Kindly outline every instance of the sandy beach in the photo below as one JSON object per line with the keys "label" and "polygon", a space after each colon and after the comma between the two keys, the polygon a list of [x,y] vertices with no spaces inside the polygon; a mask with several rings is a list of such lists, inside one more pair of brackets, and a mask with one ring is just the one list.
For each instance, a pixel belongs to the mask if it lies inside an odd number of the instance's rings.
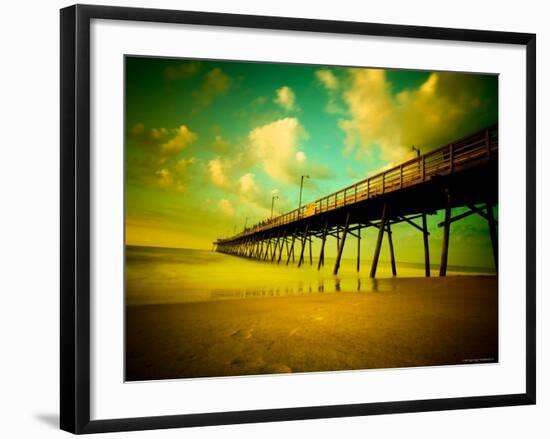
{"label": "sandy beach", "polygon": [[442,278],[402,278],[378,280],[373,291],[316,293],[277,297],[244,298],[165,304],[132,305],[126,306],[126,379],[130,381],[196,377],[211,377],[261,374],[460,364],[498,361],[498,300],[496,276],[471,275]]}

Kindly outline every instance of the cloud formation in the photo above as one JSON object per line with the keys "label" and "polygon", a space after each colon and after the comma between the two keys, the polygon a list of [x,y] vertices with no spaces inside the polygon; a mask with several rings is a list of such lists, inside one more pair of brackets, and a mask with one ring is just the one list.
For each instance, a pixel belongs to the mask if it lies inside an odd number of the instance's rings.
{"label": "cloud formation", "polygon": [[146,128],[142,123],[138,123],[129,131],[129,138],[135,141],[139,144],[148,148],[150,153],[155,155],[162,160],[178,153],[189,146],[192,143],[197,140],[198,135],[190,130],[187,126],[183,124],[176,128],[171,129],[163,128]]}
{"label": "cloud formation", "polygon": [[333,91],[339,89],[339,81],[332,71],[328,69],[320,69],[315,72],[315,75],[318,81],[328,90]]}
{"label": "cloud formation", "polygon": [[344,112],[339,102],[341,98],[339,94],[340,86],[341,86],[340,81],[331,69],[320,69],[315,72],[315,76],[317,80],[323,87],[327,92],[328,96],[328,100],[325,109],[329,113],[334,114]]}
{"label": "cloud formation", "polygon": [[481,103],[474,86],[471,82],[477,80],[475,76],[442,73],[433,73],[418,87],[403,90],[393,95],[385,70],[375,69],[349,69],[349,84],[343,95],[348,108],[349,118],[339,120],[339,125],[346,135],[344,153],[348,154],[355,150],[358,158],[368,157],[377,150],[388,164],[395,164],[413,156],[412,145],[420,147],[423,152],[452,140],[466,118],[477,110]]}
{"label": "cloud formation", "polygon": [[134,180],[138,180],[142,183],[163,188],[174,188],[178,190],[183,190],[188,179],[189,168],[198,161],[194,157],[186,158],[178,157],[179,153],[186,149],[197,140],[198,135],[190,130],[187,126],[183,124],[176,128],[171,129],[163,128],[146,128],[143,123],[138,123],[128,132],[128,139],[140,146],[141,155],[131,157],[132,165],[127,172],[129,177]]}
{"label": "cloud formation", "polygon": [[229,187],[230,180],[228,175],[228,171],[229,163],[218,156],[208,162],[208,174],[212,182],[217,186],[221,188]]}
{"label": "cloud formation", "polygon": [[188,129],[185,125],[181,125],[181,126],[174,130],[175,134],[171,139],[161,145],[161,150],[162,154],[167,155],[172,155],[177,153],[188,147],[189,145],[197,139],[197,135]]}
{"label": "cloud formation", "polygon": [[284,182],[291,182],[296,180],[300,169],[304,166],[306,159],[305,154],[300,151],[300,142],[307,138],[307,133],[296,118],[289,117],[277,120],[253,129],[248,136],[251,153],[258,161],[269,176],[276,180]]}
{"label": "cloud formation", "polygon": [[154,146],[158,145],[161,142],[168,136],[168,130],[165,128],[154,128],[148,129],[141,123],[137,123],[130,131],[130,137],[141,145]]}
{"label": "cloud formation", "polygon": [[252,173],[246,173],[239,178],[239,189],[240,193],[246,196],[254,195],[260,191],[255,181],[255,175]]}
{"label": "cloud formation", "polygon": [[284,86],[276,90],[276,97],[274,100],[275,103],[280,106],[287,111],[291,111],[295,110],[295,106],[296,98],[295,94],[291,88],[287,86]]}
{"label": "cloud formation", "polygon": [[231,78],[227,75],[219,68],[214,68],[206,74],[202,85],[194,94],[195,99],[199,107],[204,107],[209,105],[212,101],[215,98],[226,93],[230,89],[232,82]]}
{"label": "cloud formation", "polygon": [[218,206],[221,212],[225,215],[231,217],[235,214],[235,210],[233,206],[229,200],[227,199],[221,199],[218,204]]}

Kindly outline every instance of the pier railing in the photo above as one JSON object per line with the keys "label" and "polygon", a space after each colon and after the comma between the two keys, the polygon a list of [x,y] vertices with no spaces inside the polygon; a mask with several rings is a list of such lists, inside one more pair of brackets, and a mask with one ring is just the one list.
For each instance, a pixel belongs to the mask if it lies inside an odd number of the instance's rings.
{"label": "pier railing", "polygon": [[498,151],[498,127],[495,125],[407,161],[401,164],[383,171],[347,187],[286,213],[269,220],[264,221],[228,239],[232,240],[284,225],[315,215],[323,213],[364,201],[385,194],[423,183],[436,176],[443,176],[462,171],[470,167],[478,165],[495,157]]}

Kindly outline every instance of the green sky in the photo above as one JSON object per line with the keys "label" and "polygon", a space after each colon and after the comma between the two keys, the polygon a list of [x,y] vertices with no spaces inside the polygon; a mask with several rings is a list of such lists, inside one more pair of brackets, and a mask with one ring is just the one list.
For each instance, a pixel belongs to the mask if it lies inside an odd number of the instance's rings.
{"label": "green sky", "polygon": [[[309,174],[304,187],[304,202],[308,202],[369,176],[381,169],[412,157],[412,144],[425,152],[498,121],[498,80],[496,76],[449,73],[279,64],[126,57],[126,242],[131,245],[195,248],[209,248],[215,239],[242,229],[246,217],[249,226],[270,216],[272,194],[278,194],[274,212],[280,213],[297,208],[300,175]],[[473,216],[454,225],[451,246],[451,264],[493,266],[485,222]],[[421,251],[420,238],[412,227],[395,226],[395,241],[401,261],[415,261]],[[430,225],[435,229],[431,239],[435,250],[440,240],[436,224],[441,219],[437,215],[430,218]]]}

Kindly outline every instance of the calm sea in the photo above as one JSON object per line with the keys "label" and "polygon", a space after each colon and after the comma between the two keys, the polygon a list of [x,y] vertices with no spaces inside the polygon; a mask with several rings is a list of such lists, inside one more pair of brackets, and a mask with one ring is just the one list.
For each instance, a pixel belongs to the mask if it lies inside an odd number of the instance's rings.
{"label": "calm sea", "polygon": [[[318,272],[315,259],[312,266],[307,258],[305,264],[299,268],[294,264],[263,262],[203,250],[126,246],[126,303],[130,305],[214,300],[249,297],[275,296],[343,291],[373,291],[388,285],[369,278],[370,263],[362,261],[361,271],[356,273],[356,259],[343,259],[338,276],[332,274],[335,259],[327,257],[325,266]],[[397,262],[398,277],[424,277],[424,268],[422,264]],[[491,273],[493,270],[480,268],[449,266],[448,274],[476,274]],[[391,277],[390,263],[380,260],[377,273],[377,279]],[[433,266],[431,275],[437,275],[437,266]]]}

